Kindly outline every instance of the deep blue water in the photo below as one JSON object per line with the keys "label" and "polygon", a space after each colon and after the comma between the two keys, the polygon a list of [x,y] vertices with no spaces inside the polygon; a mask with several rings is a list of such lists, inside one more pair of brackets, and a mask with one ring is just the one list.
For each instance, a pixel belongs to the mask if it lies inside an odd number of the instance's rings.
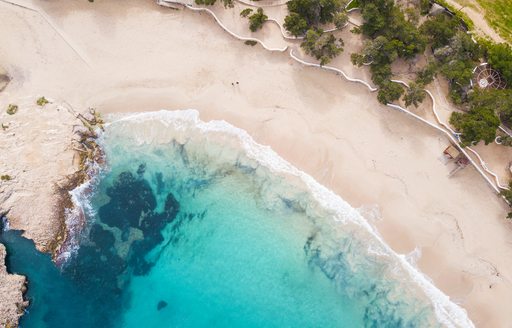
{"label": "deep blue water", "polygon": [[121,122],[108,127],[103,141],[109,168],[103,175],[91,200],[94,211],[89,214],[87,229],[83,232],[78,252],[61,268],[56,268],[47,255],[35,251],[33,243],[21,237],[19,232],[9,231],[0,234],[0,241],[6,245],[8,252],[7,264],[10,271],[26,275],[29,280],[28,296],[31,305],[21,321],[21,327],[335,327],[428,327],[437,325],[431,302],[424,297],[413,297],[417,289],[406,278],[394,279],[402,274],[388,258],[368,253],[368,234],[356,224],[335,222],[329,211],[322,209],[302,184],[276,174],[256,161],[247,157],[228,140],[191,130],[174,132],[169,125],[150,120],[146,122]]}

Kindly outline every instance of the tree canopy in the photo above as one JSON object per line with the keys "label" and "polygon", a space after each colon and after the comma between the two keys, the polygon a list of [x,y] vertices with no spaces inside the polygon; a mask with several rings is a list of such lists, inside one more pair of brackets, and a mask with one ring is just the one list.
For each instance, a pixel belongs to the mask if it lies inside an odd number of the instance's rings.
{"label": "tree canopy", "polygon": [[421,33],[427,37],[433,48],[438,48],[447,45],[452,37],[454,36],[457,31],[458,23],[457,21],[451,18],[446,15],[441,14],[434,17],[434,18],[426,20],[421,26],[420,29]]}
{"label": "tree canopy", "polygon": [[418,107],[420,103],[424,100],[426,96],[426,91],[425,93],[423,84],[411,83],[403,98],[404,101],[406,106],[408,107],[412,105],[416,107]]}
{"label": "tree canopy", "polygon": [[495,104],[492,100],[492,94],[485,90],[477,90],[470,95],[470,110],[466,113],[462,113],[454,112],[450,118],[450,123],[458,130],[462,133],[461,138],[463,145],[469,145],[473,142],[478,142],[482,140],[487,144],[493,142],[496,137],[496,131],[500,123],[500,121],[495,111]]}
{"label": "tree canopy", "polygon": [[258,8],[257,11],[248,17],[249,21],[249,27],[252,32],[256,32],[258,30],[262,27],[264,22],[268,19],[268,16],[264,14],[264,12],[262,8]]}
{"label": "tree canopy", "polygon": [[348,19],[344,10],[344,0],[291,0],[287,2],[287,6],[289,13],[285,18],[284,26],[292,35],[297,36],[304,35],[309,28],[316,27],[320,24],[334,23],[338,29],[344,26]]}
{"label": "tree canopy", "polygon": [[342,39],[338,39],[332,34],[324,34],[323,30],[318,28],[312,28],[307,31],[305,36],[304,41],[301,45],[305,52],[320,61],[320,65],[324,65],[328,63],[335,57],[343,51],[344,44]]}
{"label": "tree canopy", "polygon": [[286,30],[290,32],[293,36],[299,36],[304,34],[308,29],[308,24],[306,20],[300,15],[296,13],[293,12],[291,13],[285,17],[284,26]]}
{"label": "tree canopy", "polygon": [[488,61],[494,69],[498,70],[506,81],[510,88],[512,85],[512,47],[504,43],[499,44],[494,44],[488,47]]}

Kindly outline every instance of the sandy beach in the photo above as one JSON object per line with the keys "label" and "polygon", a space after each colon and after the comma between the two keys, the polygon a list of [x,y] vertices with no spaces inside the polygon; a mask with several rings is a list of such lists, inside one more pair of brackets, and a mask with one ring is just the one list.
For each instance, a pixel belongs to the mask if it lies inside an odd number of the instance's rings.
{"label": "sandy beach", "polygon": [[[26,102],[43,95],[54,100],[56,104],[66,101],[81,112],[92,106],[102,113],[133,112],[167,109],[198,109],[202,120],[224,120],[247,131],[260,144],[268,145],[284,158],[361,210],[393,249],[400,254],[408,254],[418,249],[421,254],[415,264],[449,297],[466,310],[477,327],[506,327],[512,318],[509,308],[512,291],[512,224],[505,219],[508,207],[492,190],[474,168],[469,166],[452,177],[447,177],[455,164],[441,161],[443,151],[450,143],[443,134],[402,113],[378,103],[375,95],[362,85],[346,81],[340,76],[315,68],[306,67],[292,60],[287,53],[270,52],[259,46],[248,46],[230,36],[207,14],[162,8],[149,0],[105,1],[56,1],[36,2],[19,0],[30,8],[41,8],[40,12],[0,2],[1,36],[0,63],[13,79],[0,96],[1,109],[10,103],[19,103],[21,112],[11,117],[2,112],[0,119],[21,122],[13,141],[0,142],[2,171],[12,170],[9,157],[16,152],[25,152],[33,156],[17,156],[15,161],[40,178],[35,182],[41,190],[76,170],[76,154],[70,145],[73,125],[79,123],[71,114],[57,111],[55,106],[41,109]],[[25,230],[41,249],[56,235],[50,220],[54,204],[50,191],[26,217],[21,213],[11,223],[11,228]],[[31,127],[55,131],[56,145],[49,145],[60,164],[43,166],[52,160],[35,153],[16,138],[30,138]],[[339,33],[345,40],[345,52],[332,63],[344,68],[354,77],[369,80],[367,71],[352,66],[348,58],[363,42],[346,29]],[[276,26],[269,26],[256,35],[278,46],[285,44],[274,35],[280,32]],[[15,204],[16,199],[6,197],[12,209],[8,216],[22,209]],[[417,110],[424,115],[430,100]],[[22,188],[18,181],[14,181],[15,188]],[[14,131],[0,131],[5,136]]]}

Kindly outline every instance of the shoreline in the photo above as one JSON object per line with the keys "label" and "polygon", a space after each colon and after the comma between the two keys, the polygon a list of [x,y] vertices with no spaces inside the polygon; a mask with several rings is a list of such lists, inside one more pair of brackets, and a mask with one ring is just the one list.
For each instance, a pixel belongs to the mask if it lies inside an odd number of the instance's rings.
{"label": "shoreline", "polygon": [[[407,257],[397,253],[384,241],[375,228],[363,215],[360,210],[354,208],[337,194],[317,181],[311,176],[294,166],[283,158],[270,147],[257,143],[246,130],[241,129],[222,120],[203,121],[195,109],[169,111],[164,109],[159,111],[126,113],[112,121],[108,124],[128,122],[135,124],[140,117],[142,126],[146,121],[164,122],[167,128],[170,124],[175,129],[179,129],[177,135],[181,135],[181,129],[189,130],[190,134],[184,134],[182,142],[195,137],[194,133],[198,133],[208,135],[203,137],[216,144],[220,144],[218,140],[229,139],[228,151],[240,152],[249,159],[264,167],[277,177],[284,177],[289,184],[311,195],[315,202],[336,221],[340,221],[346,225],[354,224],[359,228],[362,235],[368,236],[369,240],[363,240],[368,246],[368,256],[376,251],[376,258],[387,264],[390,259],[399,267],[398,272],[404,276],[399,278],[403,284],[410,284],[411,290],[416,289],[420,295],[409,295],[412,299],[424,297],[429,300],[432,307],[432,311],[440,323],[448,327],[474,327],[465,310],[452,301],[427,278]],[[157,142],[169,142],[166,132],[160,132],[150,136]],[[385,271],[391,271],[396,274],[394,265]]]}
{"label": "shoreline", "polygon": [[[505,300],[512,287],[507,280],[512,268],[509,258],[512,251],[507,247],[509,226],[500,216],[505,212],[504,205],[489,192],[472,169],[466,169],[454,179],[447,179],[445,173],[450,170],[436,159],[446,144],[446,139],[410,120],[402,114],[379,105],[372,94],[321,70],[302,67],[278,54],[265,54],[262,49],[252,48],[230,39],[218,28],[206,32],[213,22],[201,20],[202,14],[166,11],[147,4],[147,12],[136,17],[124,14],[142,5],[140,1],[130,1],[123,9],[111,3],[89,5],[56,3],[46,5],[57,25],[86,52],[97,67],[90,70],[83,68],[78,59],[62,60],[63,67],[79,76],[71,78],[54,70],[59,58],[69,53],[65,46],[57,43],[53,52],[44,43],[53,33],[41,29],[36,36],[46,62],[42,68],[36,69],[25,85],[8,86],[9,97],[37,92],[51,93],[60,90],[58,96],[84,108],[91,105],[103,112],[113,112],[187,108],[199,108],[202,120],[223,119],[249,132],[258,143],[268,145],[293,165],[306,172],[355,207],[371,204],[381,205],[382,220],[374,223],[387,243],[398,253],[409,253],[418,246],[423,251],[418,266],[451,298],[464,300],[475,323],[490,322],[498,326],[507,320],[506,303],[497,300]],[[10,54],[0,51],[17,67],[8,67],[12,72],[20,71],[22,65],[30,65],[37,56],[28,54],[9,59],[18,50],[19,43],[11,41],[5,45]],[[94,51],[91,36],[83,35],[81,23],[94,31],[98,22],[107,32],[98,41],[102,46]],[[110,30],[107,16],[92,17],[98,8],[117,13],[115,23],[123,27]],[[214,39],[218,45],[202,44],[205,55],[195,54],[190,40]],[[141,48],[123,42],[120,30],[143,42]],[[151,45],[168,54],[167,60],[144,50],[144,44]],[[168,28],[187,28],[187,22],[200,29],[184,36]],[[115,63],[115,47],[117,51],[131,51],[126,60]],[[501,278],[493,274],[478,258],[483,258],[497,268]],[[141,21],[150,17],[155,19],[160,26]],[[176,45],[161,44],[161,39],[175,40]],[[230,81],[243,81],[238,89],[229,85]],[[154,60],[154,64],[136,61],[148,57]],[[129,27],[135,22],[139,23],[140,32]],[[474,204],[474,209],[464,209],[464,203]],[[239,71],[230,70],[230,65],[238,65]],[[81,86],[78,91],[66,84]],[[157,32],[162,35],[159,39],[150,33]],[[9,17],[11,21],[16,25],[16,17]],[[21,35],[29,35],[27,31],[20,30]],[[212,63],[210,58],[217,58],[218,63]],[[480,216],[490,221],[481,223]],[[41,83],[51,80],[48,86]]]}

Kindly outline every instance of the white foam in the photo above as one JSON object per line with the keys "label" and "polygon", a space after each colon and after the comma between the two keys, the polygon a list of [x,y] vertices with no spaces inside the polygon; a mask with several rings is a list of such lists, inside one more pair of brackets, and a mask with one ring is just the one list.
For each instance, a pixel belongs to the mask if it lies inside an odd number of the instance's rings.
{"label": "white foam", "polygon": [[[412,263],[408,261],[407,257],[396,253],[389,247],[357,210],[352,207],[340,197],[333,192],[316,181],[309,175],[295,167],[282,158],[269,147],[257,144],[246,131],[233,126],[224,121],[216,121],[204,122],[199,119],[199,112],[192,109],[187,110],[171,111],[164,110],[153,112],[135,113],[122,116],[110,124],[116,124],[122,122],[127,122],[134,124],[155,120],[178,131],[184,131],[191,128],[196,128],[205,133],[217,132],[236,137],[247,156],[276,173],[291,175],[299,178],[304,182],[320,205],[332,212],[335,220],[341,222],[349,221],[358,225],[367,231],[378,245],[382,247],[384,253],[374,247],[370,251],[394,259],[399,265],[422,290],[431,301],[437,318],[441,324],[447,327],[474,327],[465,310],[451,301],[449,297],[432,284],[428,278],[416,269]],[[145,142],[141,138],[139,142]]]}
{"label": "white foam", "polygon": [[56,262],[59,265],[64,266],[70,258],[79,250],[80,238],[86,223],[86,217],[94,217],[95,213],[90,199],[93,193],[93,191],[99,180],[102,170],[102,168],[96,162],[90,162],[88,165],[88,171],[86,172],[89,177],[89,179],[69,192],[73,205],[72,209],[66,209],[65,214],[65,220],[67,232],[67,237],[57,255]]}
{"label": "white foam", "polygon": [[5,231],[3,232],[10,230],[10,228],[9,223],[6,217],[4,216],[1,217],[2,224],[1,226],[3,227],[2,231]]}

